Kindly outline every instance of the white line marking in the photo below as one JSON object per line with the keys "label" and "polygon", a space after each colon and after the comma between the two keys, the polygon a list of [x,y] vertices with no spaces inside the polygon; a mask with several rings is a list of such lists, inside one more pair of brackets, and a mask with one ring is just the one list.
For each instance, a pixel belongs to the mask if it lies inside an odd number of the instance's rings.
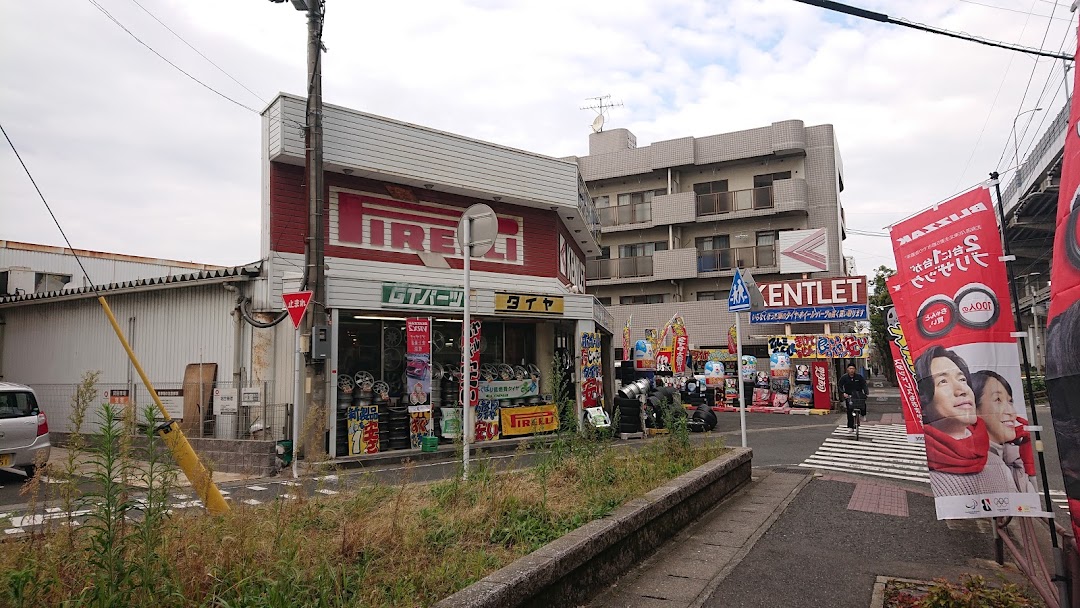
{"label": "white line marking", "polygon": [[257,485],[253,485],[247,487],[248,490],[257,491],[263,491],[267,490],[267,488],[263,486]]}
{"label": "white line marking", "polygon": [[242,501],[244,504],[251,505],[253,506],[262,504],[262,501],[261,501],[254,499],[248,498],[250,499],[245,499]]}
{"label": "white line marking", "polygon": [[829,470],[846,473],[855,473],[870,476],[928,483],[926,480],[911,478],[906,476],[881,473],[870,471],[864,471],[852,470],[821,465],[811,465],[804,463],[797,466],[807,468]]}
{"label": "white line marking", "polygon": [[339,493],[338,491],[322,488],[324,489],[319,489],[315,491],[326,495],[335,495]]}

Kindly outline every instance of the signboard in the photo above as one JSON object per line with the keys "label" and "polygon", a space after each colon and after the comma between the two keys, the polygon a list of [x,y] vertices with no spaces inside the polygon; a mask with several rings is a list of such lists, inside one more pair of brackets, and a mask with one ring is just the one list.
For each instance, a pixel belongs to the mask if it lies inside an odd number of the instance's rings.
{"label": "signboard", "polygon": [[517,399],[539,395],[539,389],[537,381],[532,379],[518,380],[507,381],[483,381],[479,382],[480,399],[494,400]]}
{"label": "signboard", "polygon": [[729,312],[743,312],[750,311],[751,307],[751,300],[749,291],[742,277],[740,269],[736,267],[728,300],[728,308]]}
{"label": "signboard", "polygon": [[636,341],[633,354],[635,371],[652,371],[656,369],[655,352],[651,342],[646,339]]}
{"label": "signboard", "polygon": [[777,240],[777,248],[779,252],[779,258],[780,274],[791,274],[821,272],[827,271],[829,263],[826,228],[808,230],[800,230],[780,231]]}
{"label": "signboard", "polygon": [[603,402],[602,394],[603,390],[602,383],[601,358],[601,335],[597,332],[581,332],[581,388],[582,408],[601,406]]}
{"label": "signboard", "polygon": [[379,439],[378,410],[377,406],[354,406],[347,409],[347,427],[349,442],[349,456],[357,456],[367,454],[374,454],[379,452]]}
{"label": "signboard", "polygon": [[695,362],[710,361],[718,361],[733,362],[737,361],[737,355],[730,353],[723,349],[693,349],[689,351],[691,357]]}
{"label": "signboard", "polygon": [[404,283],[382,283],[382,303],[383,307],[396,308],[447,310],[463,310],[464,304],[464,293],[462,288],[452,287],[423,285]]}
{"label": "signboard", "polygon": [[[336,207],[337,221],[336,234],[331,234],[332,244],[341,246],[400,253],[433,253],[445,257],[458,258],[463,257],[454,234],[463,213],[464,208],[425,201],[410,202],[394,200],[331,188],[331,207]],[[493,248],[477,261],[524,265],[524,223],[522,217],[497,214],[498,232]]]}
{"label": "signboard", "polygon": [[282,296],[285,307],[294,325],[294,329],[298,329],[312,297],[312,291],[302,291],[298,292],[283,293]]}
{"label": "signboard", "polygon": [[501,408],[502,435],[507,436],[513,436],[529,434],[539,432],[548,432],[557,430],[559,425],[558,411],[554,403],[544,405],[520,407]]}
{"label": "signboard", "polygon": [[238,414],[238,390],[234,388],[215,388],[213,394],[214,400],[213,415],[230,414]]}
{"label": "signboard", "polygon": [[1017,516],[1046,516],[1028,474],[1020,447],[1030,439],[1024,431],[1025,404],[1013,316],[1008,313],[1009,290],[994,205],[986,188],[976,188],[890,227],[898,273],[892,287],[895,306],[913,357],[917,377],[930,482],[939,519]]}
{"label": "signboard", "polygon": [[495,400],[479,400],[475,410],[476,416],[474,441],[479,442],[498,439],[500,435],[500,413],[499,401]]}
{"label": "signboard", "polygon": [[[155,389],[165,410],[171,419],[183,420],[183,401],[184,389]],[[156,412],[155,416],[161,415]]]}
{"label": "signboard", "polygon": [[429,405],[429,409],[422,411],[410,412],[410,441],[412,448],[420,448],[422,443],[422,437],[432,434],[432,413]]}
{"label": "signboard", "polygon": [[494,312],[501,314],[527,314],[550,315],[562,315],[564,311],[564,298],[560,296],[549,296],[532,294],[495,292]]}
{"label": "signboard", "polygon": [[560,232],[559,237],[559,268],[560,274],[568,280],[571,286],[576,287],[579,293],[584,293],[586,286],[586,271],[584,263],[575,250]]}
{"label": "signboard", "polygon": [[743,355],[740,364],[740,375],[743,382],[751,383],[755,381],[757,370],[756,371],[757,357],[750,355]]}
{"label": "signboard", "polygon": [[791,358],[786,353],[774,352],[770,354],[770,379],[771,401],[772,406],[777,407],[787,406],[788,402],[789,394],[791,390],[791,383],[790,379],[791,371]]}
{"label": "signboard", "polygon": [[827,322],[849,320],[865,320],[869,319],[867,303],[867,280],[865,276],[860,276],[761,283],[759,287],[763,298],[764,310],[755,310],[750,313],[750,323]]}
{"label": "signboard", "polygon": [[405,389],[408,395],[408,411],[412,414],[431,411],[431,404],[430,400],[432,376],[431,353],[431,318],[410,317],[406,319],[406,367],[405,371],[406,381]]}
{"label": "signboard", "polygon": [[791,335],[771,336],[768,343],[769,353],[783,353],[794,359],[838,358],[844,359],[855,358],[865,358],[869,357],[870,336],[858,334],[811,334],[807,335]]}

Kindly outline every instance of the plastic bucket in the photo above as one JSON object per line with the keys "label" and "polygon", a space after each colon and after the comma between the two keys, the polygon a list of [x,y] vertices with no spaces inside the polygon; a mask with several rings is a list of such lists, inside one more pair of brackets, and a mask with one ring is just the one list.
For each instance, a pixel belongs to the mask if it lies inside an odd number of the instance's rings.
{"label": "plastic bucket", "polygon": [[438,437],[431,435],[427,435],[421,437],[421,452],[436,452],[438,447]]}
{"label": "plastic bucket", "polygon": [[292,440],[282,440],[277,442],[277,451],[282,460],[285,465],[290,465],[293,457]]}

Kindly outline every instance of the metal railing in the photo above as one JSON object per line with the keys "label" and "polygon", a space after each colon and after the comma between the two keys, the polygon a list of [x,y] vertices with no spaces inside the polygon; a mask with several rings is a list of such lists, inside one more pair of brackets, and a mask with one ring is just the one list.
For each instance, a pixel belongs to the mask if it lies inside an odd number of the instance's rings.
{"label": "metal railing", "polygon": [[1007,216],[1015,204],[1013,198],[1024,193],[1018,191],[1022,182],[1042,168],[1037,164],[1041,162],[1043,157],[1057,139],[1068,127],[1070,104],[1065,104],[1059,112],[1052,123],[1047,127],[1042,136],[1025,158],[1003,189],[1002,198]]}
{"label": "metal railing", "polygon": [[735,211],[744,211],[774,208],[773,188],[771,185],[749,189],[698,195],[696,197],[696,216],[702,216],[729,213]]}
{"label": "metal railing", "polygon": [[698,272],[709,272],[731,270],[737,267],[770,267],[776,265],[775,245],[766,245],[764,246],[757,246],[699,251],[697,260]]}
{"label": "metal railing", "polygon": [[587,260],[587,280],[595,280],[625,278],[647,277],[653,275],[653,256],[639,256],[624,258]]}
{"label": "metal railing", "polygon": [[651,210],[651,203],[642,202],[628,205],[624,205],[604,207],[598,209],[599,216],[601,225],[605,227],[650,222],[652,217]]}
{"label": "metal railing", "polygon": [[[225,412],[215,413],[215,389],[234,389],[234,382],[200,383],[163,383],[153,385],[172,416],[179,421],[186,435],[196,438],[280,440],[287,437],[290,427],[288,415],[291,404],[274,402],[274,382],[242,383],[242,389],[257,389],[259,401],[242,401],[242,393],[249,391],[238,391],[234,407],[227,407]],[[96,385],[97,397],[87,409],[81,431],[85,434],[98,434],[102,422],[99,413],[103,404],[112,402],[118,411],[126,407],[134,407],[139,424],[145,423],[145,409],[154,402],[142,383],[100,383]],[[42,409],[48,417],[50,432],[69,433],[74,430],[71,419],[73,408],[72,399],[78,389],[78,384],[33,384],[33,388]],[[159,420],[164,418],[157,414]]]}

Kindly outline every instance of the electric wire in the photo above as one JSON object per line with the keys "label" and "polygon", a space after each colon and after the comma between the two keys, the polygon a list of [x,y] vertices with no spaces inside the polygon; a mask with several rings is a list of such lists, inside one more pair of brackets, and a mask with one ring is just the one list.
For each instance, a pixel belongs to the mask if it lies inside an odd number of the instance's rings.
{"label": "electric wire", "polygon": [[[1064,105],[1068,106],[1069,96],[1067,85],[1068,80],[1066,71],[1059,74],[1054,69],[1048,76],[1040,92],[1036,105],[1042,104],[1044,95],[1051,81],[1060,78],[1051,97],[1046,100],[1050,103],[1055,103],[1059,92],[1065,87]],[[1043,126],[1052,114],[1055,118],[1061,110],[1057,112],[1043,112],[1039,123],[1035,129],[1035,133],[1042,133]],[[1038,141],[1037,139],[1033,139],[1027,146],[1023,147],[1023,155],[1021,159],[1025,158],[1034,148]],[[1060,48],[1064,48],[1065,42],[1069,38],[1070,31],[1067,30],[1066,35],[1063,39]],[[1075,30],[1073,32],[1074,37],[1075,39]]]}
{"label": "electric wire", "polygon": [[[963,169],[958,176],[957,182],[954,185],[954,190],[959,187],[967,171],[970,167],[984,135],[989,122],[992,116],[1001,92],[1003,88],[1016,55],[1010,55],[1009,60],[1004,71],[1000,82],[988,112],[971,153],[968,158]],[[1030,12],[1025,21],[1019,36],[1017,42],[1021,40],[1030,20]],[[1031,9],[1034,9],[1035,1],[1033,0]]]}
{"label": "electric wire", "polygon": [[69,249],[76,260],[83,273],[83,275],[95,295],[102,297],[95,283],[91,280],[81,259],[74,249],[70,240],[66,234],[52,209],[14,143],[3,127],[2,123],[0,123],[0,129],[38,195],[48,211],[55,225],[56,225]]}
{"label": "electric wire", "polygon": [[95,0],[88,0],[91,4],[101,12],[111,21],[138,42],[166,63],[190,79],[206,89],[232,103],[238,106],[259,115],[259,111],[217,90],[178,66],[138,37],[125,26]]}
{"label": "electric wire", "polygon": [[[960,2],[976,5],[988,8],[996,9],[1010,12],[1020,14],[1042,18],[1047,18],[1053,20],[1065,21],[1068,19],[1044,15],[1032,12],[1027,12],[1016,9],[987,4],[973,0],[957,0]],[[1030,9],[1033,10],[1034,6]]]}
{"label": "electric wire", "polygon": [[174,36],[227,77],[255,97],[264,103],[267,103],[264,97],[260,95],[234,77],[190,43],[186,39],[171,28],[153,13],[137,0],[131,0],[134,4],[157,22]]}

